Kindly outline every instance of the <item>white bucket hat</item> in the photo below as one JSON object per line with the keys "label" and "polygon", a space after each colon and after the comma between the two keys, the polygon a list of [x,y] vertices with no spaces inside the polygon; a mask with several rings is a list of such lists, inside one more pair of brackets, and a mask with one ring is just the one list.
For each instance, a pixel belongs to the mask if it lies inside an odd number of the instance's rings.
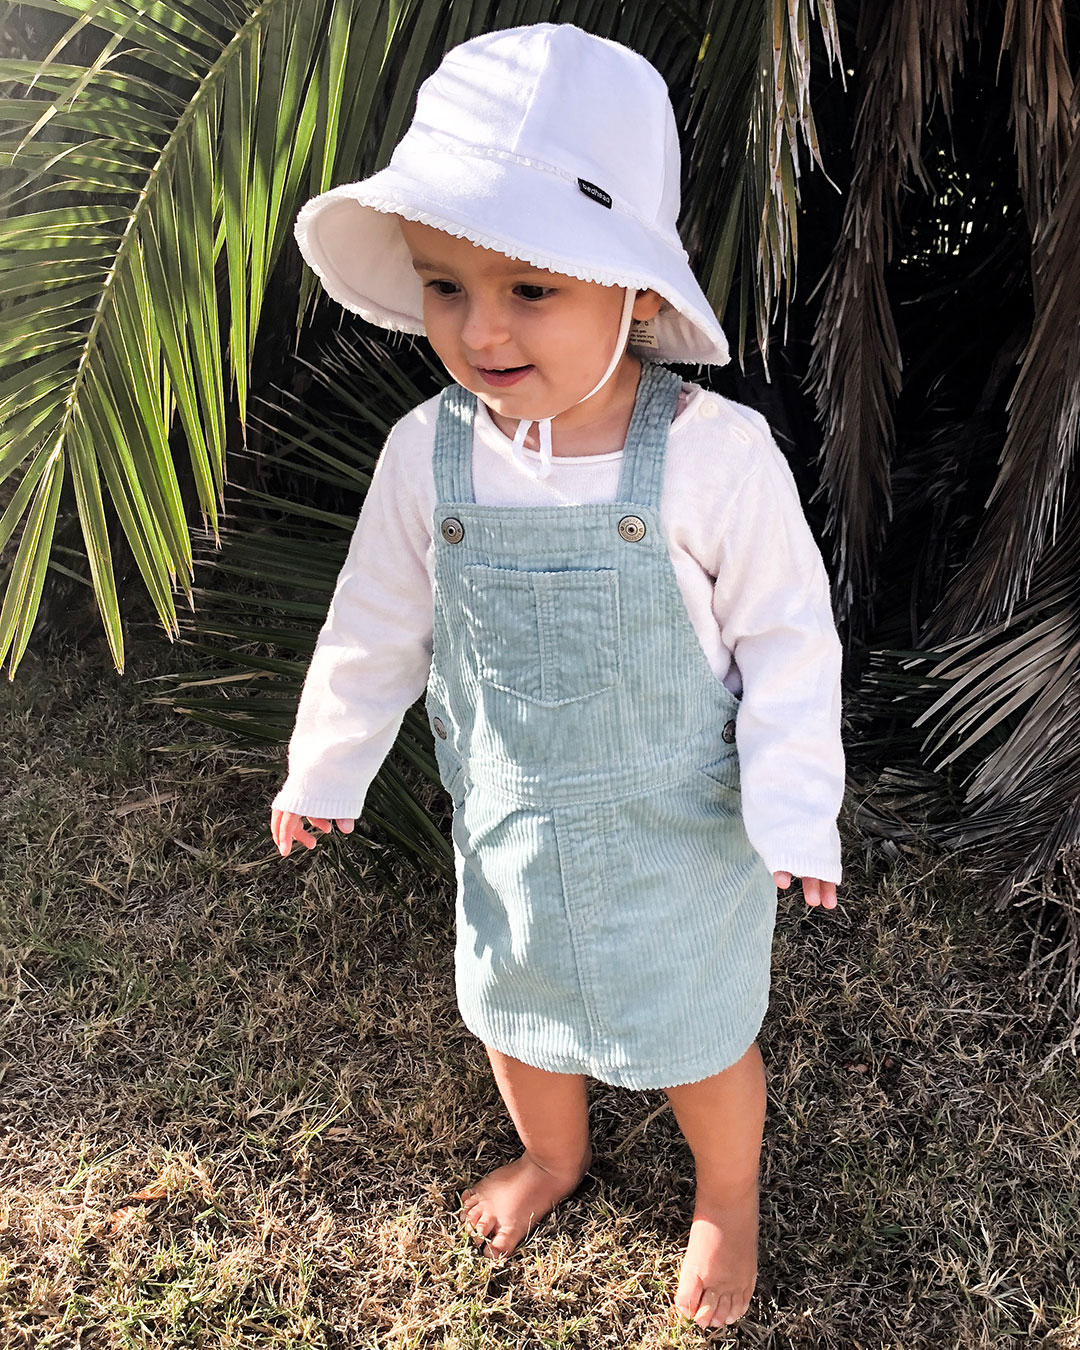
{"label": "white bucket hat", "polygon": [[[331,297],[377,326],[423,335],[423,288],[394,215],[417,221],[545,270],[627,289],[619,338],[608,372],[587,398],[611,376],[626,345],[645,359],[720,365],[729,362],[728,342],[689,265],[676,228],[680,202],[680,154],[677,128],[664,78],[640,53],[569,24],[542,23],[483,34],[452,49],[418,91],[414,118],[386,168],[363,180],[337,186],[306,202],[294,229],[300,251]],[[633,291],[650,288],[663,298],[655,319],[630,323]],[[542,460],[550,465],[550,417],[540,421]],[[521,422],[514,444],[521,446],[530,422]]]}

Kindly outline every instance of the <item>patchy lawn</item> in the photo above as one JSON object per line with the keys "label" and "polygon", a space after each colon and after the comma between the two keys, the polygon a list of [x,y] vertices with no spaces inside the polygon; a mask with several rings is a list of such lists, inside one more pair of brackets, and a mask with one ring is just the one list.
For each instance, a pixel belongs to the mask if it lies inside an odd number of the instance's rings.
{"label": "patchy lawn", "polygon": [[137,681],[184,666],[185,653],[144,640],[121,681],[99,656],[27,658],[13,687],[3,682],[0,903],[0,1343],[14,1347],[283,1348],[590,1346],[921,1347],[1079,1347],[1080,1075],[1074,1058],[1045,1059],[1052,1029],[1021,986],[1027,945],[1011,915],[981,914],[975,890],[949,857],[907,856],[887,867],[844,818],[846,878],[835,913],[807,912],[800,896],[782,898],[775,942],[773,1002],[761,1039],[771,1091],[762,1176],[761,1274],[752,1307],[738,1327],[709,1334],[672,1319],[671,1300],[692,1206],[692,1163],[662,1094],[592,1085],[595,1172],[501,1268],[473,1250],[456,1219],[457,1191],[517,1152],[482,1049],[457,1020],[452,981],[452,896],[436,882],[389,895],[354,839],[339,846],[356,866],[352,880],[335,862],[336,843],[280,860],[268,836],[268,804],[280,778],[275,755],[215,745],[215,736],[143,701],[155,686]]}

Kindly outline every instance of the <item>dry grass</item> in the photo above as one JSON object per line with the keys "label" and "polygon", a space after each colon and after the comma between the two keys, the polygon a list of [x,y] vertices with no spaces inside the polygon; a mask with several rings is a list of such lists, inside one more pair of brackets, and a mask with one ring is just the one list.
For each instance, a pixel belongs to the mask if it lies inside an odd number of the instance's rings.
{"label": "dry grass", "polygon": [[[39,1347],[313,1347],[698,1346],[708,1341],[766,1347],[1079,1347],[1080,1099],[1076,1061],[1063,1056],[1039,1071],[1050,1032],[1021,989],[1024,942],[1001,916],[987,916],[950,859],[909,858],[876,872],[850,831],[841,909],[828,916],[782,900],[775,947],[773,1004],[760,1042],[771,1078],[764,1161],[759,1292],[738,1329],[709,1335],[672,1320],[670,1302],[691,1208],[691,1161],[660,1093],[592,1088],[596,1174],[501,1268],[473,1251],[456,1223],[456,1192],[479,1172],[514,1156],[514,1140],[478,1045],[458,1022],[453,996],[450,897],[442,890],[390,899],[373,881],[350,883],[327,847],[280,861],[265,825],[278,766],[266,755],[216,749],[210,736],[140,702],[139,678],[178,667],[183,655],[144,643],[123,682],[88,658],[26,663],[3,698],[3,860],[0,878],[0,1344]],[[151,747],[187,740],[179,755]]]}

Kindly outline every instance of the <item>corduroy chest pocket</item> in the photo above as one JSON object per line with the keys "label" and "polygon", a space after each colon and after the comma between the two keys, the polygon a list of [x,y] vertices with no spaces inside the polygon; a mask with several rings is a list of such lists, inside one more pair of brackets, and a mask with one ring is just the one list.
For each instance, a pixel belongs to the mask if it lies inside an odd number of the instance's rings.
{"label": "corduroy chest pocket", "polygon": [[592,696],[613,686],[620,677],[619,577],[615,569],[531,571],[472,565],[464,569],[465,619],[480,678],[497,689],[540,705],[553,706]]}

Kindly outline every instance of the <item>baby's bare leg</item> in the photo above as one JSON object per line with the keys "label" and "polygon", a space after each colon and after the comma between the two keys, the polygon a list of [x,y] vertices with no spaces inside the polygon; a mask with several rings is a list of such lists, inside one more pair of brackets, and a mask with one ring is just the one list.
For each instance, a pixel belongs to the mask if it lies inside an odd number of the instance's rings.
{"label": "baby's bare leg", "polygon": [[757,1275],[758,1171],[766,1102],[765,1074],[760,1052],[755,1042],[737,1063],[707,1080],[666,1089],[676,1119],[692,1151],[696,1166],[696,1192],[694,1216],[675,1300],[676,1309],[703,1327],[717,1327],[736,1321],[748,1308]]}
{"label": "baby's bare leg", "polygon": [[489,1048],[487,1052],[502,1096],[525,1150],[519,1160],[495,1170],[461,1195],[465,1218],[487,1242],[483,1249],[487,1256],[507,1255],[548,1212],[578,1185],[591,1162],[587,1112],[587,1090],[584,1076],[543,1071]]}

